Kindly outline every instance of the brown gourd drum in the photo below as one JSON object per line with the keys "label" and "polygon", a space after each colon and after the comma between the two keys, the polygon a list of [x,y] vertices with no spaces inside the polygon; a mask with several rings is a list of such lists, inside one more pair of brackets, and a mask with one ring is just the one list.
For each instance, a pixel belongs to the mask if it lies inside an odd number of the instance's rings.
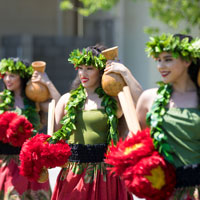
{"label": "brown gourd drum", "polygon": [[[33,82],[30,80],[27,84],[25,91],[27,97],[33,101],[36,102],[43,102],[47,100],[48,100],[49,96],[49,92],[47,87],[43,84],[39,82]],[[44,73],[46,67],[46,63],[43,61],[34,61],[36,62],[32,62],[32,66],[35,72],[36,71]]]}
{"label": "brown gourd drum", "polygon": [[[106,93],[111,96],[117,96],[119,92],[123,90],[123,88],[126,84],[124,80],[120,74],[114,73],[112,72],[108,74],[103,74],[102,79],[102,87],[105,92]],[[102,54],[106,57],[107,60],[114,60],[118,58],[118,47],[115,47],[107,49],[103,51],[102,50]]]}
{"label": "brown gourd drum", "polygon": [[120,91],[122,91],[124,86],[126,85],[123,79],[120,74],[112,73],[108,73],[110,74],[104,74],[102,77],[102,87],[106,94],[110,95],[111,96],[117,96]]}

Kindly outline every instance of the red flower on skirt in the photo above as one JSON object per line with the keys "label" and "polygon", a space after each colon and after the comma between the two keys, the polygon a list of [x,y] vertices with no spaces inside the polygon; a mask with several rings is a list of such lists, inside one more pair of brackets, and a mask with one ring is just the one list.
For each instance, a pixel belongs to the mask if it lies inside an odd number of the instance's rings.
{"label": "red flower on skirt", "polygon": [[7,137],[10,144],[17,147],[18,145],[18,147],[22,146],[22,145],[26,140],[27,139],[31,137],[33,133],[33,125],[29,122],[25,116],[20,115],[20,116],[15,117],[9,124],[9,126],[6,133],[6,137]]}
{"label": "red flower on skirt", "polygon": [[20,168],[20,174],[26,177],[31,180],[36,181],[38,180],[40,173],[43,167],[43,162],[41,158],[40,153],[42,151],[42,147],[49,136],[44,134],[38,134],[32,138],[31,139],[26,141],[23,145],[20,152],[20,159],[21,163]]}
{"label": "red flower on skirt", "polygon": [[134,165],[143,157],[151,155],[154,150],[155,152],[155,150],[152,139],[150,136],[149,129],[145,129],[137,134],[132,134],[132,136],[126,138],[123,142],[121,138],[116,146],[112,143],[112,144],[108,149],[106,157],[105,162],[113,166],[110,171],[113,172],[117,175],[122,175],[122,174],[127,167]]}
{"label": "red flower on skirt", "polygon": [[2,114],[0,114],[0,141],[4,142],[5,143],[9,143],[9,138],[7,136],[7,131],[9,127],[9,125],[12,121],[14,119],[18,117],[18,114],[14,112],[11,112],[7,111]]}
{"label": "red flower on skirt", "polygon": [[173,192],[176,181],[175,172],[175,168],[171,164],[167,163],[161,155],[155,150],[152,139],[150,136],[150,129],[146,129],[141,131],[138,131],[136,135],[132,134],[132,136],[125,139],[124,141],[120,140],[115,147],[113,144],[110,146],[106,156],[105,162],[112,165],[111,172],[115,172],[116,174],[121,176],[124,180],[128,190],[140,198],[144,198],[148,200],[163,200],[168,199],[172,192]]}
{"label": "red flower on skirt", "polygon": [[147,157],[145,157],[139,161],[136,165],[132,166],[131,166],[125,170],[122,176],[129,191],[141,198],[145,198],[147,200],[164,200],[168,199],[171,195],[174,189],[176,181],[175,170],[175,169],[171,164],[167,163],[164,159],[158,152],[154,152],[151,156]]}
{"label": "red flower on skirt", "polygon": [[42,134],[38,134],[31,138],[32,139],[26,141],[23,145],[20,154],[20,159],[21,163],[20,168],[20,174],[26,177],[31,180],[36,181],[39,179],[40,175],[41,172],[44,167],[47,168],[51,168],[64,165],[67,161],[71,153],[69,145],[63,141],[60,141],[55,144],[51,144],[46,140],[51,137],[48,135]]}
{"label": "red flower on skirt", "polygon": [[68,159],[71,154],[71,149],[67,143],[63,140],[61,140],[54,144],[51,144],[47,142],[45,147],[46,147],[41,153],[41,155],[44,161],[44,166],[47,168],[53,168],[59,166],[61,166],[67,163]]}

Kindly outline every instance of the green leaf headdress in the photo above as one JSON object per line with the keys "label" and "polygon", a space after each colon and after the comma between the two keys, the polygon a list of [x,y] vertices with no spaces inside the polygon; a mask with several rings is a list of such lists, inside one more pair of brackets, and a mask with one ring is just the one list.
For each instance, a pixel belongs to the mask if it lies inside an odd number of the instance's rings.
{"label": "green leaf headdress", "polygon": [[199,58],[200,58],[200,39],[198,38],[193,39],[190,41],[189,37],[186,36],[184,39],[180,39],[178,36],[170,34],[163,34],[160,36],[150,37],[150,41],[145,45],[147,46],[146,51],[148,52],[148,56],[153,56],[151,57],[157,58],[161,52],[170,52],[174,58],[182,57],[183,59],[188,61],[191,60],[196,63],[196,59]]}
{"label": "green leaf headdress", "polygon": [[107,61],[104,55],[100,54],[99,55],[98,57],[93,55],[92,52],[93,51],[86,51],[85,47],[81,52],[79,49],[74,49],[76,50],[72,51],[68,60],[70,63],[74,64],[75,69],[76,68],[80,65],[85,65],[89,66],[91,65],[100,70],[104,69],[106,65],[106,61]]}
{"label": "green leaf headdress", "polygon": [[25,78],[29,79],[32,75],[33,74],[33,70],[32,66],[26,66],[26,64],[18,58],[9,58],[7,59],[5,58],[0,61],[0,72],[2,75],[6,73],[7,72],[19,74],[21,78]]}

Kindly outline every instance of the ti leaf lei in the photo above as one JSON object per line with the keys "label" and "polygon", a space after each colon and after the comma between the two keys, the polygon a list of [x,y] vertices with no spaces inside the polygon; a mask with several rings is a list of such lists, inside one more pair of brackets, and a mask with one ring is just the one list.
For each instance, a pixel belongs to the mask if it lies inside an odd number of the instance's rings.
{"label": "ti leaf lei", "polygon": [[[63,118],[60,123],[63,125],[62,128],[55,132],[49,140],[50,143],[55,143],[60,140],[62,139],[67,140],[74,130],[76,130],[76,124],[75,126],[76,121],[76,117],[78,110],[81,110],[85,102],[86,98],[84,87],[80,84],[80,86],[76,89],[71,91],[70,99],[69,100],[66,106],[67,113]],[[117,124],[118,122],[116,114],[117,109],[117,105],[116,100],[111,97],[105,93],[101,87],[98,87],[95,91],[99,96],[102,100],[102,106],[106,107],[105,108],[105,111],[108,117],[109,131],[107,142],[110,143],[111,139],[113,140],[115,144],[118,140]]]}
{"label": "ti leaf lei", "polygon": [[84,49],[81,51],[78,49],[76,49],[70,53],[70,56],[68,60],[70,63],[74,64],[75,69],[76,68],[80,65],[85,65],[89,66],[91,65],[100,70],[104,69],[106,65],[106,61],[107,61],[104,55],[100,54],[99,54],[98,58],[97,56],[93,56],[92,51],[86,51],[86,49]]}
{"label": "ti leaf lei", "polygon": [[76,120],[77,111],[82,108],[86,99],[86,95],[84,91],[84,87],[81,85],[76,89],[71,91],[69,100],[66,106],[67,113],[60,122],[63,125],[62,128],[55,132],[54,132],[52,136],[49,140],[50,143],[55,143],[58,141],[63,139],[66,140],[68,139],[73,130],[76,130],[75,122]]}
{"label": "ti leaf lei", "polygon": [[147,114],[146,119],[148,125],[150,126],[151,130],[151,136],[153,139],[154,145],[157,150],[158,148],[159,153],[160,153],[164,156],[166,160],[172,163],[173,163],[173,158],[171,154],[173,151],[170,145],[167,143],[167,139],[168,139],[164,132],[162,127],[163,119],[164,116],[166,112],[166,107],[169,102],[172,92],[172,86],[169,84],[165,84],[162,82],[158,82],[159,87],[160,86],[157,92],[157,97],[151,109]]}
{"label": "ti leaf lei", "polygon": [[102,88],[103,87],[100,87],[96,89],[96,93],[98,94],[101,99],[102,97],[102,106],[106,107],[105,108],[105,111],[108,117],[108,121],[109,127],[110,127],[108,136],[107,141],[108,145],[112,139],[115,145],[116,144],[118,140],[118,130],[117,132],[118,119],[116,115],[117,109],[117,103],[115,99],[110,96],[106,94]]}
{"label": "ti leaf lei", "polygon": [[0,96],[2,103],[0,103],[0,114],[1,114],[7,110],[9,110],[10,107],[11,109],[14,105],[14,96],[12,91],[5,89],[1,95],[0,93]]}
{"label": "ti leaf lei", "polygon": [[[40,121],[37,116],[38,116],[35,106],[35,103],[30,100],[29,99],[25,97],[24,100],[24,108],[23,110],[18,108],[14,110],[20,115],[25,115],[28,120],[32,123],[34,128],[37,129],[39,128],[40,122]],[[0,93],[0,98],[2,102],[1,104],[0,102],[0,114],[4,113],[6,111],[11,110],[14,106],[14,93],[12,91],[5,89],[1,95]],[[33,131],[36,132],[36,130]]]}

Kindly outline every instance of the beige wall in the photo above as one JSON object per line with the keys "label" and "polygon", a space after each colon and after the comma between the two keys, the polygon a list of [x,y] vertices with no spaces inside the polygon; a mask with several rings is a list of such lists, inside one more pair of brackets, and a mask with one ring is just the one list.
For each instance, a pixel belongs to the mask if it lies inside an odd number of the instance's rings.
{"label": "beige wall", "polygon": [[44,35],[54,35],[58,34],[60,28],[64,35],[72,35],[73,31],[73,23],[71,23],[73,20],[73,12],[61,12],[58,7],[58,0],[0,0],[0,35],[11,34],[21,34]]}

